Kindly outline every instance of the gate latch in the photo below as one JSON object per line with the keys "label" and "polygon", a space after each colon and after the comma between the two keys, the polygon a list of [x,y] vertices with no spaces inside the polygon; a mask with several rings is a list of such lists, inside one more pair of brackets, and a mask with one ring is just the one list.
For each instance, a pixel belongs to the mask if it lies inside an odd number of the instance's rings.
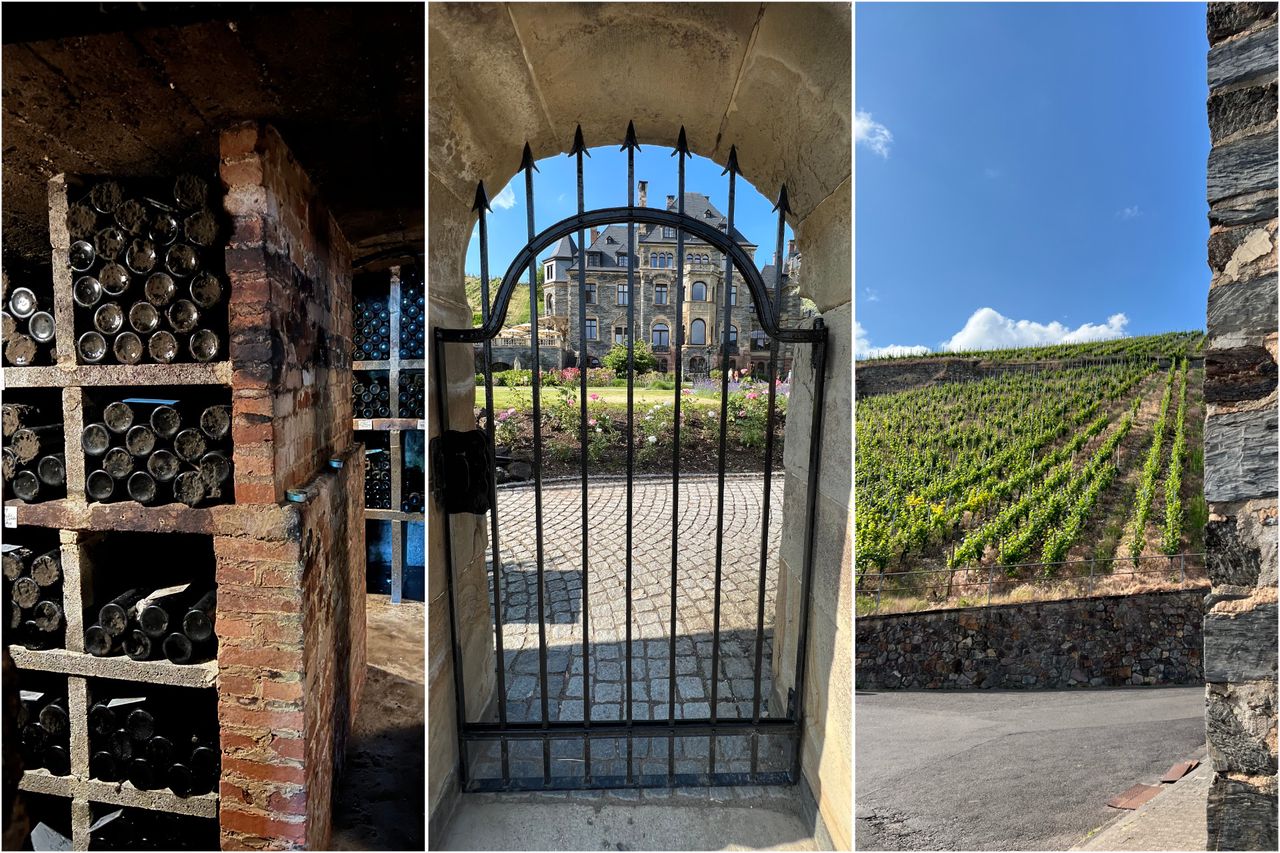
{"label": "gate latch", "polygon": [[447,514],[471,513],[482,514],[490,510],[490,491],[493,485],[494,467],[486,434],[482,429],[467,431],[448,430],[431,440],[432,476],[432,492]]}

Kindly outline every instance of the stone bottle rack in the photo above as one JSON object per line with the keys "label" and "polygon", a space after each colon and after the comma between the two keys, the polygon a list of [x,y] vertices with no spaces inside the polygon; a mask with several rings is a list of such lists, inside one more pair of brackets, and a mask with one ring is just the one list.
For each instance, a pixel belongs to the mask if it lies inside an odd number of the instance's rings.
{"label": "stone bottle rack", "polygon": [[[19,399],[23,389],[60,388],[66,449],[67,497],[28,505],[16,500],[4,504],[4,527],[60,530],[67,648],[42,651],[8,647],[17,667],[66,675],[71,726],[71,775],[58,778],[43,770],[24,772],[21,789],[71,798],[73,849],[88,850],[93,803],[138,807],[219,820],[222,849],[325,847],[329,837],[329,793],[364,678],[364,525],[358,521],[363,500],[363,454],[351,436],[350,249],[307,177],[273,128],[252,122],[223,132],[220,142],[224,209],[234,224],[226,252],[230,326],[229,360],[202,364],[77,365],[66,221],[69,191],[80,179],[60,174],[49,181],[49,215],[58,357],[54,366],[4,368],[4,384]],[[232,400],[233,503],[197,507],[86,502],[84,456],[79,445],[86,389],[198,386],[228,386]],[[85,654],[83,608],[92,596],[92,541],[113,531],[202,534],[212,538],[218,592],[218,658],[195,666]],[[96,678],[216,691],[223,771],[219,787],[205,795],[180,798],[167,789],[149,791],[89,778],[88,711]]]}
{"label": "stone bottle rack", "polygon": [[[391,461],[391,491],[390,508],[365,508],[364,515],[368,521],[390,522],[392,535],[391,561],[392,581],[391,602],[401,603],[406,561],[406,526],[408,522],[424,522],[425,512],[414,513],[402,511],[404,471],[404,432],[425,431],[425,419],[401,418],[399,404],[400,374],[402,370],[424,370],[425,359],[404,359],[400,358],[401,344],[401,265],[390,267],[388,304],[390,329],[390,358],[385,360],[358,360],[353,362],[353,371],[387,371],[390,390],[391,418],[353,419],[353,431],[389,431],[389,450]],[[353,305],[358,304],[361,297],[371,295],[357,291],[352,300]],[[381,298],[381,292],[372,295]]]}

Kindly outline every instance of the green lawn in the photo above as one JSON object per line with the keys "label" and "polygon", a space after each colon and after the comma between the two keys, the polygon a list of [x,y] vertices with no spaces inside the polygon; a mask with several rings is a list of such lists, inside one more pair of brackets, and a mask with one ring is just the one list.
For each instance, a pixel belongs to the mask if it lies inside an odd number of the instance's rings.
{"label": "green lawn", "polygon": [[[510,407],[518,399],[529,400],[531,392],[530,387],[494,387],[494,408]],[[637,388],[634,391],[635,406],[651,405],[665,401],[670,403],[674,398],[674,390],[656,390]],[[597,394],[606,403],[626,406],[627,389],[615,387],[588,387],[588,395]],[[718,396],[684,395],[684,405],[692,401],[699,405],[710,406],[718,403]],[[558,386],[542,388],[542,401],[545,403],[559,396]],[[482,386],[477,389],[477,402],[482,404],[484,399],[484,390]],[[573,391],[576,398],[578,389],[574,387]]]}

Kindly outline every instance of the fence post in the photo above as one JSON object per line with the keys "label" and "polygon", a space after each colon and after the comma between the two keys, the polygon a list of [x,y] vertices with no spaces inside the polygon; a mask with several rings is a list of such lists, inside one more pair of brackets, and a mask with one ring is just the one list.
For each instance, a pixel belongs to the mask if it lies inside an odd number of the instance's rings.
{"label": "fence post", "polygon": [[987,605],[990,605],[995,569],[994,563],[990,568],[989,575],[988,586]]}
{"label": "fence post", "polygon": [[883,567],[878,576],[878,583],[876,600],[875,613],[878,614],[881,601],[881,595],[883,587],[884,573]]}
{"label": "fence post", "polygon": [[1088,580],[1089,594],[1092,595],[1094,588],[1094,583],[1093,579],[1094,575],[1095,558],[1091,558],[1089,562],[1089,569]]}
{"label": "fence post", "polygon": [[1185,553],[1179,556],[1180,584],[1185,582]]}

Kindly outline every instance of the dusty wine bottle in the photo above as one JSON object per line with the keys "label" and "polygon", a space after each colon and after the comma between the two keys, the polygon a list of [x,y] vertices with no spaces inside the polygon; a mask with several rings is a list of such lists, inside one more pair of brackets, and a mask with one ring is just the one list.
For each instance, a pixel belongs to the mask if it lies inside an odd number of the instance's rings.
{"label": "dusty wine bottle", "polygon": [[31,338],[38,343],[47,343],[53,340],[56,333],[53,316],[45,311],[38,311],[30,317],[28,324],[28,331]]}
{"label": "dusty wine bottle", "polygon": [[134,234],[141,234],[146,224],[147,214],[146,208],[140,201],[131,198],[123,202],[115,211],[115,219],[120,228],[127,232]]}
{"label": "dusty wine bottle", "polygon": [[23,427],[15,430],[10,440],[10,446],[16,456],[19,463],[24,465],[30,463],[42,454],[56,452],[62,443],[62,426],[58,424],[41,426]]}
{"label": "dusty wine bottle", "polygon": [[188,216],[184,223],[184,233],[189,241],[201,247],[212,247],[217,240],[219,229],[218,222],[212,211],[207,209],[202,209]]}
{"label": "dusty wine bottle", "polygon": [[178,353],[178,344],[176,339],[170,332],[161,330],[153,334],[148,341],[148,350],[152,358],[159,363],[171,363],[176,357]]}
{"label": "dusty wine bottle", "polygon": [[133,424],[135,419],[135,414],[133,409],[128,403],[117,401],[109,404],[103,409],[103,420],[108,429],[117,434],[125,434]]}
{"label": "dusty wine bottle", "polygon": [[88,717],[90,732],[97,736],[105,736],[111,731],[118,727],[115,714],[107,702],[100,701],[93,704],[90,708]]}
{"label": "dusty wine bottle", "polygon": [[14,288],[11,293],[9,301],[9,310],[12,316],[18,319],[26,319],[32,316],[38,309],[38,302],[34,291],[25,287]]}
{"label": "dusty wine bottle", "polygon": [[23,470],[16,473],[11,482],[11,488],[16,498],[28,503],[34,502],[40,493],[40,482],[37,476],[30,471]]}
{"label": "dusty wine bottle", "polygon": [[168,245],[176,239],[179,228],[179,222],[168,210],[160,209],[153,214],[150,225],[149,234],[153,241],[161,245]]}
{"label": "dusty wine bottle", "polygon": [[139,707],[131,710],[126,719],[125,727],[135,741],[147,741],[155,734],[156,722],[154,717],[146,708]]}
{"label": "dusty wine bottle", "polygon": [[147,334],[155,330],[159,322],[160,315],[155,306],[146,301],[138,301],[131,306],[128,313],[129,324],[133,330],[141,334]]}
{"label": "dusty wine bottle", "polygon": [[218,354],[220,347],[220,340],[215,333],[207,329],[197,329],[192,335],[189,342],[189,350],[195,361],[203,363],[213,361]]}
{"label": "dusty wine bottle", "polygon": [[90,191],[89,201],[98,212],[110,214],[124,201],[123,191],[118,183],[111,181],[105,181],[95,185]]}
{"label": "dusty wine bottle", "polygon": [[115,480],[124,480],[134,471],[135,459],[122,447],[112,447],[104,455],[102,461],[102,469]]}
{"label": "dusty wine bottle", "polygon": [[33,363],[37,357],[38,351],[36,343],[30,336],[23,333],[17,333],[8,337],[4,344],[4,357],[11,364],[15,366],[25,366]]}
{"label": "dusty wine bottle", "polygon": [[6,403],[0,406],[0,424],[2,424],[2,433],[4,438],[9,438],[20,428],[27,425],[29,419],[34,417],[38,411],[31,405]]}
{"label": "dusty wine bottle", "polygon": [[98,614],[99,618],[98,624],[113,638],[120,637],[125,631],[128,625],[130,612],[134,607],[146,594],[145,590],[138,588],[131,588],[115,597],[101,607]]}
{"label": "dusty wine bottle", "polygon": [[94,752],[91,756],[89,768],[90,777],[110,782],[121,781],[115,757],[107,749]]}
{"label": "dusty wine bottle", "polygon": [[121,265],[113,261],[104,265],[99,271],[97,277],[104,292],[111,296],[120,296],[127,290],[130,282],[128,271]]}
{"label": "dusty wine bottle", "polygon": [[159,787],[156,773],[151,763],[142,757],[134,757],[129,764],[128,780],[132,785],[140,790],[149,790]]}
{"label": "dusty wine bottle", "polygon": [[199,308],[206,309],[212,308],[221,301],[223,294],[222,282],[212,273],[205,271],[200,273],[193,278],[189,288],[191,299]]}
{"label": "dusty wine bottle", "polygon": [[90,456],[102,456],[110,446],[110,434],[105,424],[100,422],[87,424],[82,431],[81,446],[84,452]]}
{"label": "dusty wine bottle", "polygon": [[115,226],[108,226],[99,230],[94,237],[94,245],[98,256],[113,261],[117,259],[124,248],[126,240],[124,232]]}
{"label": "dusty wine bottle", "polygon": [[23,613],[21,608],[14,602],[10,601],[8,603],[8,617],[7,626],[9,630],[13,631],[19,629],[23,622]]}
{"label": "dusty wine bottle", "polygon": [[183,665],[195,662],[197,654],[197,646],[187,637],[183,634],[175,632],[166,637],[163,644],[163,651],[166,658],[172,663],[179,665]]}
{"label": "dusty wine bottle", "polygon": [[0,451],[0,476],[2,476],[4,482],[10,482],[17,472],[19,464],[16,455],[9,447],[3,447]]}
{"label": "dusty wine bottle", "polygon": [[150,505],[156,501],[158,492],[156,481],[150,474],[140,471],[131,474],[126,482],[126,490],[129,498],[143,505]]}
{"label": "dusty wine bottle", "polygon": [[97,257],[96,251],[90,242],[83,240],[77,240],[70,245],[68,256],[69,265],[74,272],[85,272],[92,267]]}
{"label": "dusty wine bottle", "polygon": [[135,424],[126,432],[125,445],[126,449],[133,455],[137,457],[145,457],[154,451],[156,443],[156,435],[151,427],[141,424]]}
{"label": "dusty wine bottle", "polygon": [[127,656],[133,660],[151,660],[154,655],[154,649],[152,641],[143,631],[135,629],[126,632],[122,639],[122,646]]}
{"label": "dusty wine bottle", "polygon": [[171,613],[176,613],[185,608],[190,598],[190,584],[154,591],[137,605],[137,621],[140,628],[147,636],[161,639],[168,633],[171,620]]}
{"label": "dusty wine bottle", "polygon": [[53,776],[66,776],[70,774],[70,759],[68,749],[60,744],[49,744],[44,750],[44,760],[45,766]]}
{"label": "dusty wine bottle", "polygon": [[33,557],[33,552],[27,547],[14,547],[3,552],[2,562],[3,568],[3,577],[7,580],[12,581],[20,577],[27,568]]}
{"label": "dusty wine bottle", "polygon": [[173,193],[176,204],[181,210],[192,210],[200,207],[207,201],[209,190],[208,185],[205,180],[196,175],[190,174],[185,174],[178,177],[175,181]]}
{"label": "dusty wine bottle", "polygon": [[42,588],[52,587],[61,581],[62,575],[59,549],[55,549],[38,556],[30,561],[30,573],[33,580]]}
{"label": "dusty wine bottle", "polygon": [[199,598],[190,608],[183,617],[182,626],[183,633],[191,640],[196,643],[205,643],[214,638],[216,610],[216,589],[210,589]]}
{"label": "dusty wine bottle", "polygon": [[32,620],[25,620],[19,629],[19,633],[22,637],[22,644],[29,650],[45,650],[52,647],[52,640],[51,635],[40,630],[37,624]]}
{"label": "dusty wine bottle", "polygon": [[97,214],[90,205],[81,202],[70,205],[67,216],[67,225],[70,236],[76,240],[81,240],[92,235],[97,227]]}
{"label": "dusty wine bottle", "polygon": [[177,243],[170,247],[166,254],[165,265],[170,274],[178,278],[187,278],[199,270],[199,258],[195,249],[190,245],[183,243]]}
{"label": "dusty wine bottle", "polygon": [[160,449],[153,452],[147,460],[147,470],[157,482],[166,483],[172,481],[178,474],[181,467],[180,459],[166,449]]}
{"label": "dusty wine bottle", "polygon": [[34,607],[40,599],[41,591],[35,580],[29,577],[20,577],[12,583],[10,594],[11,600],[24,610],[28,610]]}
{"label": "dusty wine bottle", "polygon": [[122,728],[109,733],[107,737],[107,743],[108,749],[117,762],[130,762],[133,757],[133,739],[126,729]]}
{"label": "dusty wine bottle", "polygon": [[223,452],[214,450],[206,453],[201,457],[199,464],[199,470],[208,487],[208,491],[212,494],[216,488],[227,481],[231,474],[231,463]]}
{"label": "dusty wine bottle", "polygon": [[231,410],[229,406],[223,405],[208,406],[202,411],[199,421],[201,431],[212,440],[217,441],[224,439],[230,433],[231,419]]}
{"label": "dusty wine bottle", "polygon": [[199,430],[188,428],[179,432],[173,441],[173,447],[176,454],[184,460],[193,464],[198,464],[200,457],[206,452],[207,446],[205,438]]}
{"label": "dusty wine bottle", "polygon": [[168,309],[167,316],[173,331],[179,334],[187,334],[197,327],[199,319],[199,311],[192,301],[185,299],[178,299]]}
{"label": "dusty wine bottle", "polygon": [[155,407],[152,411],[150,417],[151,426],[155,433],[162,438],[169,439],[176,435],[181,427],[181,417],[177,410],[170,406],[162,404]]}
{"label": "dusty wine bottle", "polygon": [[166,767],[173,763],[173,758],[175,754],[174,746],[171,740],[163,735],[156,734],[147,741],[144,751],[147,758],[159,767]]}
{"label": "dusty wine bottle", "polygon": [[144,350],[142,339],[133,331],[125,331],[118,334],[113,343],[113,351],[118,361],[123,364],[136,364],[142,361]]}
{"label": "dusty wine bottle", "polygon": [[92,276],[82,276],[73,284],[72,295],[74,303],[82,308],[92,308],[102,299],[103,289],[99,280]]}
{"label": "dusty wine bottle", "polygon": [[115,480],[106,472],[102,470],[96,470],[89,473],[86,478],[86,494],[93,501],[102,502],[112,497],[115,489]]}
{"label": "dusty wine bottle", "polygon": [[56,697],[41,709],[39,715],[39,722],[53,739],[61,739],[69,730],[69,718],[67,710],[67,700],[62,697]]}
{"label": "dusty wine bottle", "polygon": [[177,475],[173,482],[173,489],[175,498],[188,506],[195,507],[205,499],[207,493],[204,481],[199,471],[187,471]]}
{"label": "dusty wine bottle", "polygon": [[155,245],[151,240],[143,238],[134,238],[125,253],[125,263],[129,270],[137,274],[144,275],[154,269],[158,259],[158,255]]}
{"label": "dusty wine bottle", "polygon": [[63,611],[58,603],[48,600],[44,600],[37,603],[33,611],[33,621],[39,630],[45,633],[55,633],[63,626]]}
{"label": "dusty wine bottle", "polygon": [[177,796],[184,799],[192,795],[196,788],[194,775],[190,768],[180,763],[174,763],[169,765],[167,773],[167,780],[170,790]]}
{"label": "dusty wine bottle", "polygon": [[37,476],[43,484],[55,488],[65,485],[66,476],[65,469],[65,454],[50,454],[41,458],[37,464]]}
{"label": "dusty wine bottle", "polygon": [[149,276],[144,285],[144,294],[147,301],[154,306],[162,307],[171,303],[177,293],[177,287],[172,277],[166,273],[158,272]]}
{"label": "dusty wine bottle", "polygon": [[96,309],[93,318],[94,327],[104,335],[111,335],[119,332],[124,322],[124,313],[119,303],[115,302],[105,302]]}

